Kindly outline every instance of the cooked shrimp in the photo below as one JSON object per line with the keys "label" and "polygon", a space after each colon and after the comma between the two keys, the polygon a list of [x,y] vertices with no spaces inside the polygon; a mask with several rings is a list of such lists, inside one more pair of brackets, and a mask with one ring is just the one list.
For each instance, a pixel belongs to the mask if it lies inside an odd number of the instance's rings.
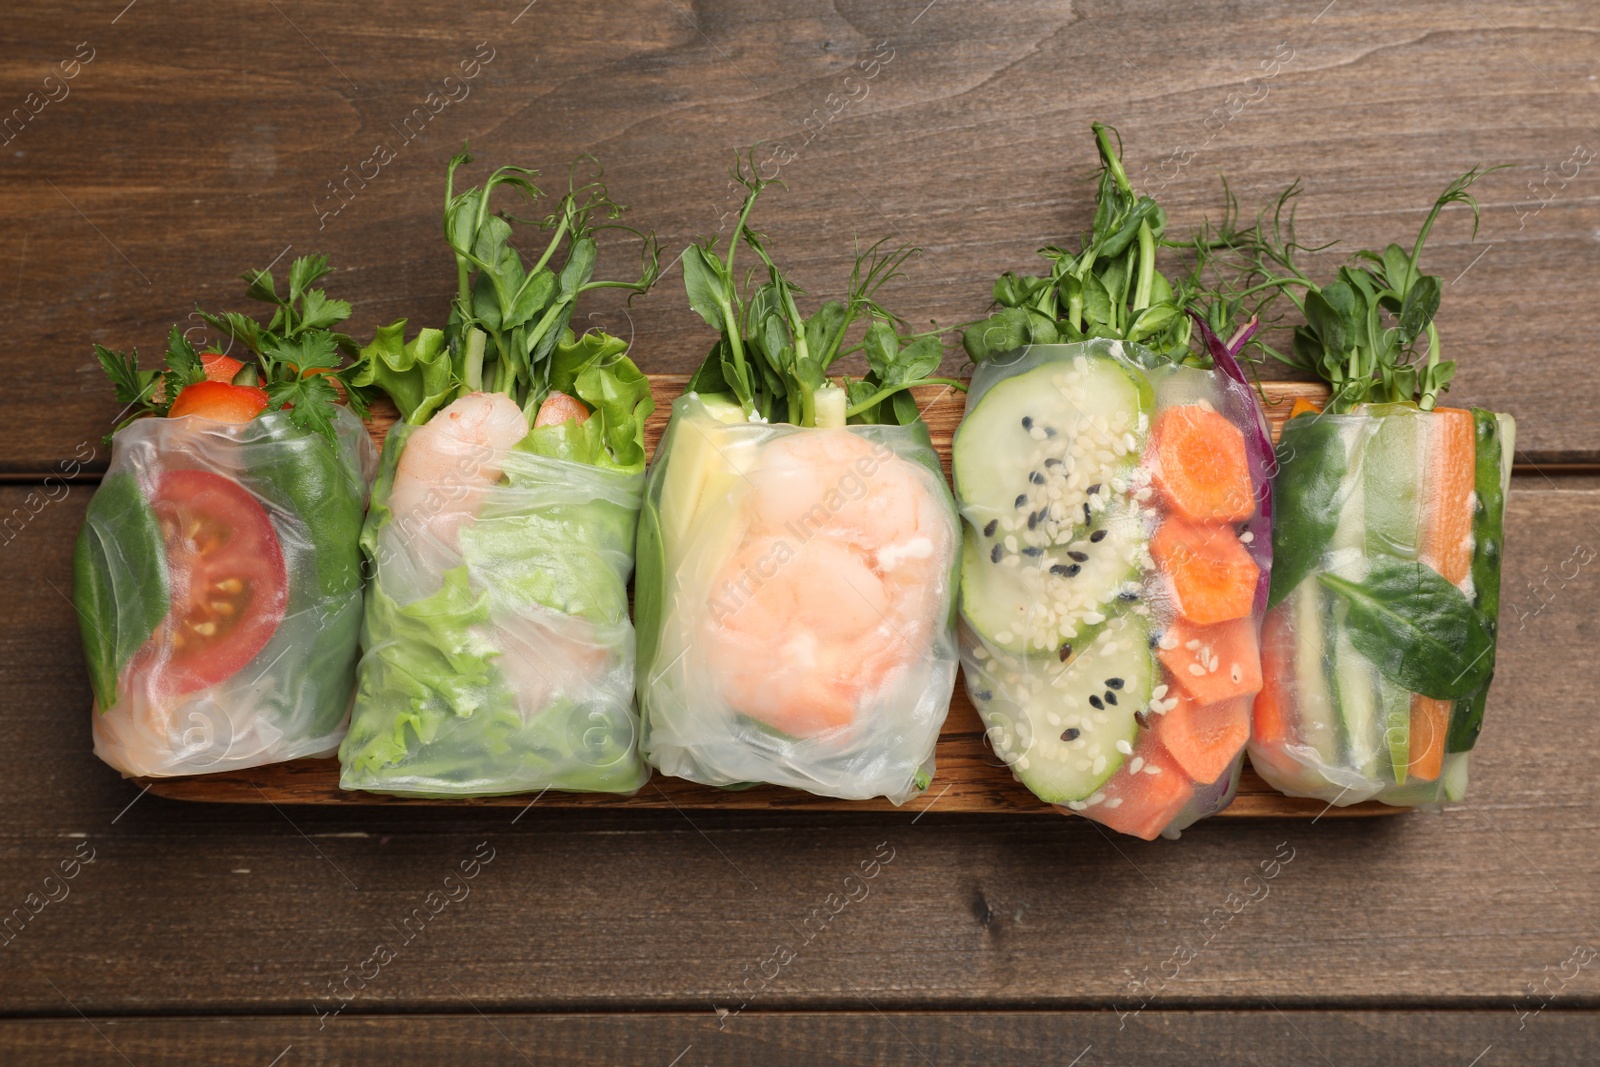
{"label": "cooked shrimp", "polygon": [[556,390],[551,390],[539,407],[534,423],[535,429],[550,425],[557,425],[570,420],[582,425],[590,416],[590,411],[582,401]]}
{"label": "cooked shrimp", "polygon": [[930,486],[930,472],[847,430],[830,430],[788,435],[765,446],[758,467],[747,475],[753,488],[746,500],[748,533],[717,575],[702,636],[710,672],[729,705],[790,735],[807,736],[851,724],[859,710],[899,672],[927,656],[940,615],[937,600],[948,584],[945,574],[954,537],[953,523]]}
{"label": "cooked shrimp", "polygon": [[425,530],[449,548],[455,548],[459,529],[472,521],[489,489],[501,479],[503,455],[528,435],[528,425],[517,403],[502,393],[472,393],[453,402],[410,435],[397,467],[388,504],[396,519],[408,531]]}

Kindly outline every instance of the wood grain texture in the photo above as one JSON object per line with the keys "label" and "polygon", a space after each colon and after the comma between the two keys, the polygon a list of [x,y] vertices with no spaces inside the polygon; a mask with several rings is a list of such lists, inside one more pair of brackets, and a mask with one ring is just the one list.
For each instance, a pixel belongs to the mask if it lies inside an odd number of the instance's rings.
{"label": "wood grain texture", "polygon": [[[1441,324],[1449,354],[1462,361],[1452,399],[1515,413],[1524,458],[1541,464],[1600,460],[1600,421],[1541,417],[1588,369],[1583,339],[1600,331],[1591,282],[1600,263],[1600,197],[1580,149],[1600,149],[1593,122],[1594,9],[1579,0],[1484,5],[1346,0],[1329,9],[1288,0],[1256,4],[1025,0],[1006,4],[846,3],[625,0],[605,7],[550,1],[531,9],[479,0],[442,8],[388,0],[337,14],[300,0],[215,14],[143,3],[123,13],[77,0],[10,12],[0,71],[0,106],[17,107],[83,41],[94,54],[68,88],[0,148],[0,275],[9,307],[8,388],[0,394],[0,472],[39,477],[104,432],[117,408],[91,356],[90,341],[155,353],[172,323],[193,327],[192,307],[242,308],[241,270],[320,249],[344,270],[330,284],[355,305],[355,334],[405,315],[416,325],[441,322],[455,277],[438,230],[445,161],[466,139],[485,162],[534,163],[558,186],[569,158],[595,152],[634,221],[660,234],[671,258],[691,239],[730,224],[726,170],[735,148],[761,140],[797,153],[758,219],[799,282],[821,297],[841,288],[854,235],[915,243],[926,250],[888,299],[913,322],[957,323],[983,314],[997,273],[1029,266],[1037,247],[1086,227],[1092,204],[1090,120],[1118,125],[1135,181],[1161,198],[1179,235],[1221,210],[1220,167],[1250,213],[1298,176],[1306,180],[1300,224],[1308,243],[1340,238],[1350,248],[1409,241],[1434,195],[1474,163],[1516,163],[1482,181],[1483,227],[1475,244],[1463,211],[1449,212],[1432,237],[1426,265],[1448,281]],[[600,293],[581,317],[630,337],[646,370],[689,372],[714,339],[686,306],[677,270],[631,307]],[[482,44],[490,60],[470,83],[443,83]],[[413,117],[431,92],[462,94],[422,123]],[[395,156],[371,175],[377,145]],[[617,247],[609,260],[625,269],[632,253]]]}
{"label": "wood grain texture", "polygon": [[1219,1067],[1322,1063],[1320,1054],[1339,1067],[1392,1067],[1397,1064],[1461,1064],[1492,1050],[1481,1062],[1557,1067],[1584,1061],[1600,1036],[1600,1016],[1592,1011],[1549,1013],[1521,1034],[1499,1013],[1339,1011],[1149,1012],[1120,1029],[1115,1014],[1009,1012],[989,1014],[874,1012],[867,1007],[832,1013],[755,1014],[720,1028],[704,1015],[578,1015],[474,1014],[463,1000],[459,1015],[350,1017],[318,1031],[315,1021],[281,1017],[19,1020],[0,1022],[0,1047],[13,1067],[86,1067],[127,1061],[183,1067],[279,1062],[297,1067],[380,1062],[391,1067],[469,1063],[483,1067],[608,1067],[619,1064],[653,1067],[809,1067],[821,1063],[866,1067],[926,1067],[1098,1064],[1147,1067],[1202,1063]]}
{"label": "wood grain texture", "polygon": [[[359,805],[368,804],[525,806],[527,795],[465,801],[391,797],[340,790],[338,762],[330,760],[311,760],[187,778],[140,779],[157,794],[174,799],[206,802]],[[958,684],[936,750],[937,774],[925,796],[910,803],[916,808],[936,804],[941,812],[1056,814],[1020,785],[984,741],[982,724],[962,685]],[[741,791],[720,790],[657,774],[635,797],[549,792],[541,800],[550,807],[823,810],[895,810],[889,800],[845,801],[768,785]],[[1236,799],[1222,814],[1231,817],[1343,817],[1399,814],[1402,810],[1374,802],[1331,809],[1324,802],[1280,796],[1247,768]],[[964,396],[943,386],[914,390],[942,464],[949,470],[951,439],[963,411]],[[686,376],[654,376],[651,383],[657,409],[646,425],[646,448],[653,453],[667,422],[672,400],[683,392]],[[1268,382],[1266,409],[1275,439],[1295,397],[1322,400],[1327,391],[1316,385]],[[380,447],[398,412],[385,403],[373,411],[369,426]]]}
{"label": "wood grain texture", "polygon": [[[871,813],[613,811],[178,804],[141,792],[92,758],[68,579],[88,478],[0,489],[0,515],[27,514],[0,557],[0,901],[0,1014],[50,1016],[0,1026],[0,1061],[125,1063],[78,1011],[146,1062],[273,1062],[395,1062],[508,1059],[482,1009],[528,1053],[583,1062],[698,1062],[925,1062],[895,1042],[902,1029],[933,1062],[1057,1062],[1120,1062],[1321,1062],[1287,1032],[1303,1030],[1333,1062],[1570,1063],[1591,1059],[1600,987],[1590,966],[1520,1031],[1527,991],[1596,939],[1593,887],[1600,878],[1600,807],[1593,781],[1600,484],[1535,474],[1517,478],[1510,504],[1502,659],[1469,800],[1441,816],[1380,820],[1208,820],[1174,843],[1112,842],[1082,820]],[[730,203],[723,171],[737,145],[785,139],[800,150],[759,219],[798,281],[822,297],[841,285],[853,236],[911,241],[927,251],[889,295],[910,320],[953,323],[982,313],[993,277],[1088,224],[1091,119],[1120,127],[1137,184],[1160,197],[1179,233],[1217,209],[1221,167],[1250,212],[1297,175],[1304,178],[1303,235],[1357,247],[1407,239],[1444,183],[1474,163],[1518,163],[1485,179],[1479,240],[1457,208],[1437,228],[1425,263],[1447,281],[1440,329],[1461,370],[1451,398],[1516,414],[1523,460],[1540,466],[1600,461],[1600,423],[1577,405],[1599,316],[1600,194],[1574,149],[1594,149],[1595,9],[1579,0],[1124,3],[652,2],[433,5],[390,0],[343,9],[296,0],[222,7],[69,0],[8,10],[0,59],[0,119],[10,115],[82,41],[95,51],[63,98],[0,139],[0,294],[10,325],[0,397],[0,476],[35,479],[92,455],[116,411],[88,343],[155,350],[192,307],[243,308],[238,271],[306,251],[328,251],[359,335],[400,316],[437,325],[453,284],[437,228],[444,163],[466,138],[486,162],[534,162],[559,185],[565,160],[587,150],[603,158],[615,192],[673,253],[695,234],[714,234]],[[676,269],[647,298],[590,304],[584,320],[632,337],[646,370],[688,372],[712,341],[682,300]],[[314,1043],[312,1006],[485,840],[498,857],[359,997]],[[896,859],[719,1035],[713,1012],[885,842]],[[408,137],[403,122],[481,41],[496,51],[469,94]],[[1297,852],[1270,892],[1208,940],[1203,925],[1285,841]],[[895,58],[809,142],[804,127],[882,41]],[[1127,1031],[1101,1034],[1182,943],[1200,948]],[[1027,1031],[1000,1019],[895,1013],[925,1008],[1074,1010]],[[80,845],[95,851],[62,898],[31,915],[30,899]],[[335,216],[317,217],[380,142],[398,152]],[[200,1011],[272,1016],[173,1022],[123,1016]],[[1250,82],[1283,44],[1294,53],[1274,78]]]}
{"label": "wood grain texture", "polygon": [[[1179,945],[1198,952],[1152,1001],[1152,1009],[1274,1004],[1280,1008],[1478,1005],[1517,1029],[1513,1005],[1583,944],[1598,945],[1592,887],[1600,877],[1600,800],[1588,783],[1600,729],[1591,697],[1600,687],[1597,561],[1585,553],[1600,548],[1600,479],[1517,477],[1510,498],[1501,659],[1468,800],[1442,815],[1370,820],[1207,820],[1173,843],[1114,840],[1083,820],[881,812],[595,811],[560,809],[212,805],[169,802],[120,779],[91,755],[87,694],[67,592],[70,550],[87,492],[48,505],[0,556],[7,611],[0,614],[0,919],[24,904],[81,844],[96,858],[0,950],[0,1012],[73,1016],[51,982],[86,1013],[303,1012],[354,969],[484,841],[497,852],[464,901],[448,905],[352,1003],[351,1012],[463,1011],[461,994],[486,1011],[712,1011],[784,943],[799,957],[753,999],[748,1012],[863,1008],[863,995],[880,1009],[1128,1008],[1132,982],[1158,976]],[[845,906],[808,942],[800,929],[882,844],[895,851],[864,899]],[[1216,915],[1285,844],[1295,853],[1263,899],[1221,924]],[[1590,966],[1562,990],[1537,1026],[1563,1005],[1600,1009],[1600,981]],[[1,487],[0,506],[15,507],[24,487]]]}

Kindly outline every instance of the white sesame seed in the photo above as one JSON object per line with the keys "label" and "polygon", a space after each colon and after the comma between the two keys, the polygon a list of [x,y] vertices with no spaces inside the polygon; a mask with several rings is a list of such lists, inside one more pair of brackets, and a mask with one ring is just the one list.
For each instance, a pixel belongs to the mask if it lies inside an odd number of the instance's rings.
{"label": "white sesame seed", "polygon": [[1169,687],[1165,684],[1155,686],[1151,693],[1152,698],[1158,700],[1166,696]]}
{"label": "white sesame seed", "polygon": [[1254,538],[1253,532],[1247,530],[1239,536],[1239,540],[1243,543],[1248,544],[1253,542]]}
{"label": "white sesame seed", "polygon": [[1155,764],[1150,764],[1143,768],[1143,773],[1150,775],[1156,775],[1161,773],[1161,768]]}
{"label": "white sesame seed", "polygon": [[1169,632],[1163,634],[1159,641],[1159,647],[1163,650],[1172,650],[1176,648],[1178,643],[1175,637]]}
{"label": "white sesame seed", "polygon": [[1116,749],[1124,755],[1132,755],[1132,745],[1125,739],[1119,739],[1116,743]]}
{"label": "white sesame seed", "polygon": [[1129,770],[1130,774],[1138,774],[1144,765],[1143,757],[1134,757],[1129,765]]}
{"label": "white sesame seed", "polygon": [[1113,809],[1121,805],[1124,799],[1120,797],[1115,797],[1105,801],[1103,806],[1108,809]]}

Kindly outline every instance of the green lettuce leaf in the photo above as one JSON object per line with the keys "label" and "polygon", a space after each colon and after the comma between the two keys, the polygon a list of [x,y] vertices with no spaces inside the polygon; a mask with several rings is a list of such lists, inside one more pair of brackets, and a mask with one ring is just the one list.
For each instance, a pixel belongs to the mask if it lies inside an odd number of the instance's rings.
{"label": "green lettuce leaf", "polygon": [[368,593],[364,640],[370,649],[362,670],[359,700],[370,701],[374,707],[397,708],[394,714],[356,716],[340,754],[341,760],[369,773],[400,761],[407,756],[410,735],[426,746],[450,719],[470,717],[486,704],[490,682],[499,678],[490,661],[500,653],[475,629],[489,622],[489,593],[472,591],[467,567],[462,566],[443,572],[440,590],[403,608],[375,584]]}
{"label": "green lettuce leaf", "polygon": [[535,428],[518,448],[532,453],[635,474],[645,467],[644,423],[655,408],[648,379],[625,354],[629,343],[597,330],[575,337],[568,330],[552,355],[550,388],[584,400],[592,410],[591,418],[580,424],[573,421]]}
{"label": "green lettuce leaf", "polygon": [[357,388],[377,388],[388,394],[407,423],[421,424],[450,399],[454,384],[450,357],[442,330],[422,328],[411,342],[404,343],[405,318],[376,330],[373,340],[360,350],[361,369],[350,383]]}

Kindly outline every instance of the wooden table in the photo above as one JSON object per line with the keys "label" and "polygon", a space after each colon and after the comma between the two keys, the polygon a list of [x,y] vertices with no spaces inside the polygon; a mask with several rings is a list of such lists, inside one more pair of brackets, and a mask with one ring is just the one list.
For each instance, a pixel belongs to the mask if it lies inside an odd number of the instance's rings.
{"label": "wooden table", "polygon": [[[0,107],[16,111],[0,145],[0,272],[11,311],[0,414],[0,589],[0,917],[19,909],[0,952],[0,1061],[8,1064],[919,1063],[1573,1063],[1589,1059],[1600,1033],[1599,810],[1589,758],[1597,744],[1600,423],[1590,397],[1600,244],[1595,10],[1583,3],[1047,3],[614,3],[368,4],[342,11],[296,0],[202,7],[74,1],[7,12],[0,51]],[[1435,193],[1473,163],[1517,163],[1483,180],[1479,239],[1457,208],[1435,229],[1426,264],[1448,282],[1440,328],[1461,369],[1452,398],[1517,415],[1521,463],[1510,500],[1501,665],[1468,801],[1438,817],[1305,821],[1211,820],[1174,843],[1114,840],[1079,820],[905,812],[816,813],[277,807],[185,804],[141,794],[92,757],[70,588],[70,552],[116,410],[88,344],[155,350],[194,305],[242,307],[238,271],[319,249],[331,255],[358,334],[399,316],[439,323],[454,281],[438,228],[444,161],[467,139],[485,161],[541,164],[556,185],[570,156],[598,153],[618,198],[675,253],[734,206],[723,174],[736,145],[784,141],[795,155],[759,218],[798,280],[820,294],[838,286],[854,233],[923,245],[894,299],[908,319],[956,322],[982,313],[993,276],[1088,225],[1093,118],[1119,126],[1136,181],[1159,195],[1180,233],[1219,208],[1221,166],[1248,211],[1298,175],[1306,239],[1408,243]],[[592,321],[629,335],[652,371],[687,371],[712,340],[683,303],[677,270],[648,298],[594,301]],[[1245,876],[1289,854],[1265,899],[1240,907]],[[885,855],[866,896],[837,910],[846,874]]]}

